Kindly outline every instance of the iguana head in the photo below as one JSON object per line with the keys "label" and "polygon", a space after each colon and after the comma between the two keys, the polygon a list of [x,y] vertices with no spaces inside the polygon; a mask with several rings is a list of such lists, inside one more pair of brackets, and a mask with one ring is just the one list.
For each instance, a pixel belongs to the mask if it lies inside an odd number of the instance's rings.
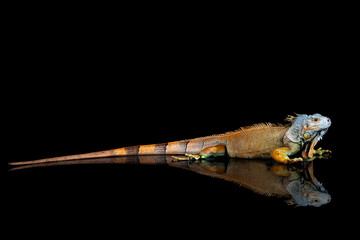
{"label": "iguana head", "polygon": [[292,196],[292,200],[296,205],[301,206],[311,206],[318,207],[328,203],[331,201],[331,197],[327,192],[322,186],[320,182],[317,186],[310,182],[305,180],[301,181],[302,180],[294,180],[287,185],[286,188]]}
{"label": "iguana head", "polygon": [[299,174],[299,178],[293,180],[288,182],[285,187],[291,195],[293,199],[288,202],[298,205],[296,206],[311,206],[318,207],[328,203],[331,201],[331,197],[327,191],[319,181],[315,177],[313,173],[313,162],[304,162],[302,168],[301,174]]}
{"label": "iguana head", "polygon": [[286,120],[292,122],[292,126],[286,134],[286,135],[291,141],[296,143],[305,144],[304,152],[301,153],[304,158],[313,158],[313,152],[314,148],[318,141],[320,141],[324,135],[328,130],[331,124],[331,120],[327,117],[323,116],[317,113],[312,115],[300,114],[295,117],[289,115]]}

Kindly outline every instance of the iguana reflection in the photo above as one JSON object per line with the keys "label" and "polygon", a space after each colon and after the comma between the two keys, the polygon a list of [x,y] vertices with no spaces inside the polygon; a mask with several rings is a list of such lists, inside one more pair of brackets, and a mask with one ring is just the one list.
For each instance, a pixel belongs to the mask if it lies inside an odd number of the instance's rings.
{"label": "iguana reflection", "polygon": [[264,161],[265,160],[255,160],[235,159],[231,158],[226,165],[226,163],[204,161],[190,164],[189,168],[194,171],[199,173],[232,181],[257,193],[264,195],[288,198],[287,203],[299,206],[312,206],[317,207],[329,203],[331,198],[327,191],[315,177],[313,173],[313,162],[303,162],[292,166]]}
{"label": "iguana reflection", "polygon": [[313,162],[300,162],[295,164],[289,165],[280,164],[273,161],[258,160],[254,159],[250,160],[245,159],[225,158],[218,160],[175,161],[171,156],[163,155],[149,155],[147,156],[130,156],[79,160],[29,165],[13,168],[12,170],[37,167],[63,165],[84,164],[159,164],[193,171],[201,174],[234,182],[259,194],[270,196],[276,196],[286,198],[286,203],[298,206],[313,206],[317,207],[329,203],[331,198],[327,191],[315,177],[313,173]]}

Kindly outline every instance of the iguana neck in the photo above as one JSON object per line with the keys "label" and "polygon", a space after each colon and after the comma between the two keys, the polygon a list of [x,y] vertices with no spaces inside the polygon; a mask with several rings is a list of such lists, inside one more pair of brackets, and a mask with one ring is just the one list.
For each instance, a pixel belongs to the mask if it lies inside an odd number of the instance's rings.
{"label": "iguana neck", "polygon": [[304,133],[304,127],[306,123],[307,119],[307,115],[303,114],[304,115],[299,115],[293,122],[292,126],[289,129],[285,134],[285,137],[290,141],[294,143],[297,143],[302,145],[302,139],[301,137]]}

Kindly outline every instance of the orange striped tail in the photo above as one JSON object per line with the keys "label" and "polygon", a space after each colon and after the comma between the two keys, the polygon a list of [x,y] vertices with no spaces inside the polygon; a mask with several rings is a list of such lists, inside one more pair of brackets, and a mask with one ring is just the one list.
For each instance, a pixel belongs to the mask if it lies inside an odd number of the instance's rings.
{"label": "orange striped tail", "polygon": [[23,165],[55,162],[75,160],[84,159],[105,157],[122,156],[150,155],[182,155],[187,153],[192,154],[200,152],[203,148],[213,144],[214,145],[219,144],[219,139],[212,137],[205,137],[201,138],[197,138],[189,140],[184,140],[172,142],[156,144],[125,147],[116,149],[102,151],[89,153],[80,154],[48,158],[38,160],[18,162],[14,162],[8,163],[11,165]]}

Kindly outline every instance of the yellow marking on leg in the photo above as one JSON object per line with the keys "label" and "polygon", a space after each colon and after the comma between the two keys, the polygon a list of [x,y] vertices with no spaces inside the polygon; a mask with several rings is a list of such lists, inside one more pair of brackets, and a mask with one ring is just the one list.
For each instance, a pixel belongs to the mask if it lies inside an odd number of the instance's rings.
{"label": "yellow marking on leg", "polygon": [[304,161],[303,160],[302,158],[295,158],[291,159],[287,156],[291,154],[292,154],[293,151],[290,148],[286,147],[281,147],[276,149],[271,152],[271,157],[275,160],[281,163],[288,164],[286,163],[291,163],[300,161]]}
{"label": "yellow marking on leg", "polygon": [[271,172],[279,176],[289,176],[290,174],[290,173],[287,168],[287,166],[283,164],[275,164],[270,168]]}
{"label": "yellow marking on leg", "polygon": [[172,156],[172,158],[177,159],[179,161],[197,160],[201,158],[202,158],[202,156],[198,154],[185,154],[185,157],[179,156]]}

